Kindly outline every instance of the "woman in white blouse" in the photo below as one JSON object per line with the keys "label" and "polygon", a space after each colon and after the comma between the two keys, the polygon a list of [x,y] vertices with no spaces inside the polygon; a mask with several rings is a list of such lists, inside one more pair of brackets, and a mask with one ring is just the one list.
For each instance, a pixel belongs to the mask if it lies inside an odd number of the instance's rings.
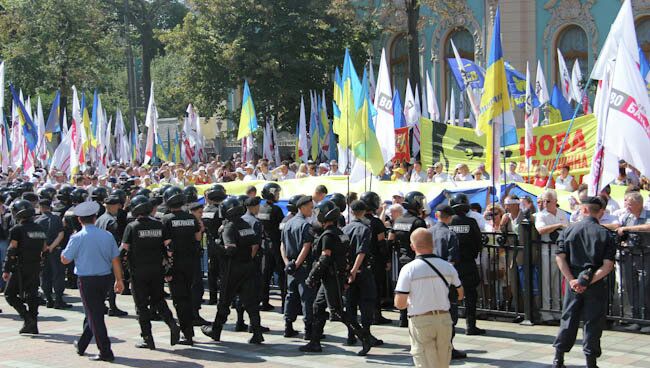
{"label": "woman in white blouse", "polygon": [[563,190],[571,192],[577,190],[578,185],[576,181],[572,175],[569,175],[569,171],[570,169],[569,165],[566,165],[561,168],[561,174],[556,178],[555,183],[555,190]]}
{"label": "woman in white blouse", "polygon": [[458,173],[455,175],[454,180],[457,181],[470,181],[474,180],[474,178],[470,172],[468,166],[465,164],[459,164],[458,163],[457,168]]}

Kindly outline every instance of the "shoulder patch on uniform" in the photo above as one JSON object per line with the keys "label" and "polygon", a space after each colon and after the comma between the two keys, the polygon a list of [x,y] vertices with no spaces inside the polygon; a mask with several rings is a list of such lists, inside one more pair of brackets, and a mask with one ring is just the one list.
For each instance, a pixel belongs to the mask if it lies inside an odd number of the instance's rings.
{"label": "shoulder patch on uniform", "polygon": [[393,230],[398,231],[403,231],[407,232],[411,230],[411,228],[412,224],[408,223],[395,223],[393,226]]}

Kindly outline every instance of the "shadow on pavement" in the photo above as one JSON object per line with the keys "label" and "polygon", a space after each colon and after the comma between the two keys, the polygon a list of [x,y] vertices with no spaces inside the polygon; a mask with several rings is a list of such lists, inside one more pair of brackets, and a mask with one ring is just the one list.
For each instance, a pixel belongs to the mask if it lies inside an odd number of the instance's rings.
{"label": "shadow on pavement", "polygon": [[[42,333],[38,335],[31,335],[32,338],[37,339],[43,340],[49,343],[65,344],[69,344],[72,352],[73,347],[72,343],[79,338],[81,334],[81,329],[78,335],[72,335],[52,333]],[[113,337],[109,335],[109,338],[112,344],[124,343],[125,340]],[[94,338],[91,342],[90,346],[94,346]]]}

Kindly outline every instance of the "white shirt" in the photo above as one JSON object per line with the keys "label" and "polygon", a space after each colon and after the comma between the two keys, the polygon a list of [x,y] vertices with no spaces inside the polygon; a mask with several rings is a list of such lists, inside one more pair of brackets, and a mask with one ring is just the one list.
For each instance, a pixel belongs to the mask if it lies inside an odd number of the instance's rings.
{"label": "white shirt", "polygon": [[440,173],[435,175],[434,174],[433,181],[435,183],[441,183],[450,181],[450,177],[447,173],[443,172]]}
{"label": "white shirt", "polygon": [[419,173],[414,170],[413,170],[411,174],[410,182],[415,183],[419,183],[426,182],[427,177],[425,172],[421,171]]}
{"label": "white shirt", "polygon": [[610,197],[607,204],[606,208],[606,212],[611,214],[620,209],[620,206],[617,201]]}
{"label": "white shirt", "polygon": [[484,218],[480,213],[470,210],[467,214],[468,217],[475,219],[481,231],[485,231],[486,226],[486,222]]}
{"label": "white shirt", "polygon": [[253,174],[248,174],[244,176],[243,181],[252,181],[257,180],[257,176]]}
{"label": "white shirt", "polygon": [[470,181],[474,180],[474,177],[469,173],[465,175],[463,175],[459,173],[455,177],[455,181]]}
{"label": "white shirt", "polygon": [[333,171],[332,170],[328,171],[325,175],[326,176],[339,176],[344,175],[339,171]]}
{"label": "white shirt", "polygon": [[405,265],[400,272],[395,289],[395,293],[408,294],[408,302],[407,311],[409,316],[414,316],[437,310],[449,310],[450,306],[448,295],[449,291],[445,284],[431,267],[424,262],[428,262],[434,266],[445,278],[449,284],[458,287],[462,286],[457,272],[454,266],[440,258],[429,256],[425,260],[421,259],[416,259]]}
{"label": "white shirt", "polygon": [[282,181],[290,179],[295,179],[295,173],[290,170],[286,173],[288,174],[284,174],[280,173],[278,177],[278,181]]}
{"label": "white shirt", "polygon": [[270,171],[266,173],[261,172],[257,174],[257,180],[273,180],[274,177],[272,173]]}
{"label": "white shirt", "polygon": [[[536,215],[535,220],[535,226],[538,231],[542,228],[551,225],[560,224],[568,225],[568,221],[566,216],[561,210],[557,209],[556,215],[552,214],[545,209]],[[549,234],[541,235],[541,240],[547,242],[551,240]]]}
{"label": "white shirt", "polygon": [[522,182],[524,181],[522,176],[515,172],[509,172],[506,174],[506,178],[507,182]]}
{"label": "white shirt", "polygon": [[573,187],[571,186],[571,182],[572,182],[574,178],[570,175],[567,176],[567,177],[563,179],[562,176],[558,176],[555,181],[555,189],[559,190],[563,190],[572,192],[573,191]]}

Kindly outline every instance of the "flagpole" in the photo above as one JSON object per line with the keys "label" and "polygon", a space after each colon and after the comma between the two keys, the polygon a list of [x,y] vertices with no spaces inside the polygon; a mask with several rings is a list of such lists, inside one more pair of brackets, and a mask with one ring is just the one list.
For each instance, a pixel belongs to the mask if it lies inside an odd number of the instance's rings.
{"label": "flagpole", "polygon": [[578,112],[582,105],[582,101],[586,93],[588,93],[588,89],[592,83],[592,79],[589,79],[586,84],[581,95],[580,101],[577,102],[573,115],[559,150],[551,170],[550,169],[549,175],[547,178],[547,182],[545,188],[549,187],[553,174],[557,167],[560,157],[563,153],[566,142],[567,141]]}

